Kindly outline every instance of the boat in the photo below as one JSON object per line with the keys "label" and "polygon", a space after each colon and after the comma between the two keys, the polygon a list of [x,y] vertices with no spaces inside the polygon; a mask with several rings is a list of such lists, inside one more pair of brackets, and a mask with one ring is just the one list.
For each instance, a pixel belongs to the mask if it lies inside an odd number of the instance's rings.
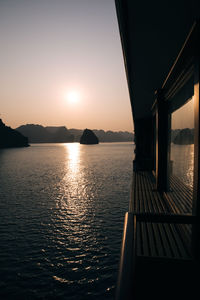
{"label": "boat", "polygon": [[[130,299],[144,299],[148,298],[157,299],[195,299],[200,297],[198,285],[198,277],[200,253],[200,122],[199,78],[200,74],[200,11],[198,1],[177,1],[165,3],[161,1],[148,1],[142,2],[127,0],[115,0],[118,21],[133,117],[135,136],[135,157],[133,163],[133,175],[129,208],[125,216],[124,227],[115,300]],[[171,139],[172,131],[177,113],[184,109],[187,105],[193,106],[194,112],[193,117],[194,131],[194,145],[189,145],[194,153],[194,157],[192,161],[192,184],[188,185],[181,177],[174,173],[179,154],[177,159],[172,159],[172,153],[175,149]],[[185,124],[190,110],[186,109],[181,121]],[[185,160],[189,159],[186,155]]]}

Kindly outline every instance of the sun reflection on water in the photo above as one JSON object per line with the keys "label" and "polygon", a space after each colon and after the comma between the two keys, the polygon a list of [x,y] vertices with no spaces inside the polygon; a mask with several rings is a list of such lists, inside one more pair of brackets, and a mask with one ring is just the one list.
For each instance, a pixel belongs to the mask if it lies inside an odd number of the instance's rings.
{"label": "sun reflection on water", "polygon": [[70,173],[72,177],[76,176],[79,170],[80,160],[80,144],[78,143],[69,143],[65,145],[67,154],[67,166],[68,170]]}
{"label": "sun reflection on water", "polygon": [[76,210],[77,212],[78,210],[78,206],[75,211],[75,206],[77,205],[76,201],[77,197],[80,193],[80,186],[83,179],[83,172],[81,172],[80,167],[80,144],[78,143],[68,143],[64,145],[66,154],[65,157],[65,174],[60,185],[60,189],[61,197],[59,197],[59,200],[57,204],[59,208],[66,210],[66,208],[68,212],[73,211],[72,214],[74,214]]}
{"label": "sun reflection on water", "polygon": [[[96,204],[95,192],[96,190],[96,183],[91,176],[91,171],[90,164],[86,162],[88,157],[84,156],[84,147],[77,143],[63,145],[65,153],[64,176],[59,184],[59,195],[56,201],[56,206],[57,208],[55,218],[59,224],[56,228],[55,232],[57,244],[61,247],[65,247],[65,255],[63,255],[63,265],[74,274],[86,268],[85,272],[92,272],[93,264],[97,264],[100,259],[100,253],[102,250],[103,245],[98,245],[98,232],[100,225],[97,226],[97,219],[95,218]],[[70,280],[67,276],[55,276],[54,280],[62,282]],[[100,278],[93,277],[87,280],[92,280],[96,281]],[[90,260],[89,264],[85,264],[85,263],[90,255]],[[101,254],[106,257],[107,253]],[[76,259],[72,259],[73,256]]]}
{"label": "sun reflection on water", "polygon": [[[68,240],[72,243],[73,247],[73,251],[79,251],[76,249],[76,243],[83,239],[85,234],[87,234],[88,224],[87,219],[88,213],[87,211],[89,203],[88,202],[88,195],[86,186],[87,184],[87,178],[85,178],[85,173],[81,161],[81,145],[78,143],[69,144],[71,143],[65,145],[66,156],[65,167],[65,175],[60,184],[60,188],[61,196],[58,200],[57,206],[59,210],[60,217],[62,220],[63,227],[67,228],[69,233]],[[66,215],[69,217],[66,219]],[[78,231],[81,234],[77,234]],[[81,223],[81,229],[80,226],[80,221]],[[76,234],[72,233],[76,232]]]}

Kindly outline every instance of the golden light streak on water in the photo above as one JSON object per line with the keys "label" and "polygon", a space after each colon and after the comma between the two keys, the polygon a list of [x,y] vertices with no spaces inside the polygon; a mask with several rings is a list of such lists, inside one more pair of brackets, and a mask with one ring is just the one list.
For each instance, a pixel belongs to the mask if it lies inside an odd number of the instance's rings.
{"label": "golden light streak on water", "polygon": [[68,168],[71,174],[72,178],[76,176],[79,170],[80,158],[80,144],[78,143],[68,143],[64,146],[66,147],[67,157],[67,162]]}

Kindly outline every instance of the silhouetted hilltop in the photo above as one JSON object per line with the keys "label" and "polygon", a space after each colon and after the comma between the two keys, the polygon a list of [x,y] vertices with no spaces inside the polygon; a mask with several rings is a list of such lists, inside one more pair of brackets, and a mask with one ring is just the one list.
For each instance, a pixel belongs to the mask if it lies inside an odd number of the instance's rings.
{"label": "silhouetted hilltop", "polygon": [[93,131],[89,129],[85,129],[83,132],[83,133],[80,139],[80,144],[85,144],[89,145],[94,144],[98,144],[99,142],[98,138],[97,137]]}
{"label": "silhouetted hilltop", "polygon": [[74,140],[74,136],[68,131],[66,127],[63,126],[59,127],[53,127],[55,126],[47,127],[43,127],[42,125],[28,124],[27,125],[23,125],[17,128],[18,131],[23,134],[27,136],[28,136],[30,143],[60,143],[73,142]]}
{"label": "silhouetted hilltop", "polygon": [[[99,140],[99,142],[129,142],[129,141],[133,142],[134,138],[134,134],[126,131],[112,132],[114,131],[108,131],[93,129],[92,131],[95,133]],[[83,132],[83,130],[79,129],[69,129],[69,132],[74,135],[74,141],[79,142],[80,140],[80,138]]]}
{"label": "silhouetted hilltop", "polygon": [[113,132],[113,131],[95,130],[92,131],[98,136],[100,142],[126,142],[130,141],[133,142],[134,138],[134,134],[126,131]]}
{"label": "silhouetted hilltop", "polygon": [[[61,142],[59,143],[66,142],[79,142],[81,137],[83,133],[83,129],[68,129],[64,126],[58,126],[60,127],[52,126],[43,127],[42,125],[28,124],[27,125],[23,125],[17,128],[18,131],[29,138],[29,143],[46,143]],[[93,131],[98,138],[100,142],[126,142],[130,141],[133,142],[134,138],[134,134],[126,131],[121,131],[117,132],[100,130],[95,129],[91,131]]]}
{"label": "silhouetted hilltop", "polygon": [[173,143],[176,144],[182,145],[193,144],[194,142],[194,131],[193,129],[185,128],[186,129],[179,130],[173,140]]}
{"label": "silhouetted hilltop", "polygon": [[52,134],[52,141],[55,142],[65,143],[66,142],[74,142],[74,135],[70,133],[70,131],[64,126],[59,127],[47,126],[49,127],[45,127],[45,128],[48,132]]}
{"label": "silhouetted hilltop", "polygon": [[0,148],[4,148],[19,147],[27,147],[29,146],[28,142],[28,138],[24,136],[19,132],[18,131],[6,126],[2,121],[0,118]]}

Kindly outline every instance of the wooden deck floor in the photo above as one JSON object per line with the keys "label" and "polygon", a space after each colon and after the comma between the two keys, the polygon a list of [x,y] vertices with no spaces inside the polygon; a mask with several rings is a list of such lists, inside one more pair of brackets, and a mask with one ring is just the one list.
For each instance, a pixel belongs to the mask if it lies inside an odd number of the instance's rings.
{"label": "wooden deck floor", "polygon": [[152,173],[150,172],[134,172],[133,174],[132,191],[132,196],[130,200],[130,204],[129,209],[130,212],[139,213],[165,213],[170,212],[170,210],[163,198],[157,190],[156,192],[155,185],[155,179]]}
{"label": "wooden deck floor", "polygon": [[130,200],[129,211],[132,212],[138,212],[159,213],[163,213],[186,214],[192,214],[192,192],[191,188],[187,186],[182,182],[175,176],[171,176],[170,181],[170,192],[164,194],[166,195],[161,195],[156,189],[155,179],[154,175],[150,172],[133,172],[132,195]]}
{"label": "wooden deck floor", "polygon": [[171,176],[170,181],[170,192],[166,194],[167,198],[167,202],[170,207],[170,210],[175,213],[180,214],[192,214],[192,189],[179,180],[177,176]]}
{"label": "wooden deck floor", "polygon": [[[134,214],[142,214],[168,216],[173,215],[191,215],[192,209],[192,191],[175,177],[171,177],[170,181],[171,187],[170,193],[162,195],[155,188],[155,178],[151,172],[135,172],[133,176],[132,195],[129,210]],[[191,235],[192,225],[188,224],[180,224],[168,221],[167,224],[161,216],[160,222],[150,221],[141,221],[137,222],[137,231],[136,235],[137,241],[137,256],[167,258],[186,259],[190,259],[191,255]]]}
{"label": "wooden deck floor", "polygon": [[[185,289],[181,291],[181,296],[185,297],[185,293],[190,294],[194,284],[195,278],[193,277],[195,265],[192,252],[192,228],[194,221],[194,216],[192,216],[192,195],[191,190],[184,185],[176,178],[171,177],[171,189],[170,193],[164,194],[159,193],[155,188],[155,178],[151,172],[140,172],[133,173],[132,189],[129,207],[129,212],[126,214],[121,257],[117,298],[121,300],[126,294],[126,299],[145,299],[150,296],[155,299],[160,299],[160,295],[153,288],[156,281],[161,288],[165,289],[168,283],[172,290],[167,289],[167,299],[171,298],[171,294],[175,289],[180,290],[183,284]],[[135,292],[138,295],[130,298],[129,294],[134,295]]]}

